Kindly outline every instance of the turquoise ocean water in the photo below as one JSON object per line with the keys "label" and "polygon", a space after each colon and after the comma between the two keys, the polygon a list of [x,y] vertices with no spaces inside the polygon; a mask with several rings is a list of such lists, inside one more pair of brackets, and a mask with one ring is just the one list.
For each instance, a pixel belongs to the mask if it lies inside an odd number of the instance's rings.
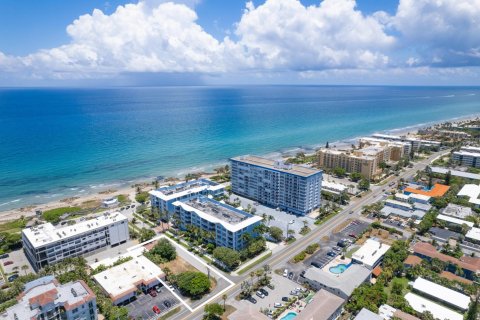
{"label": "turquoise ocean water", "polygon": [[307,149],[333,141],[349,139],[374,132],[387,131],[447,119],[480,113],[480,87],[372,87],[300,86],[254,86],[248,87],[184,87],[84,89],[0,89],[0,211],[16,207],[95,192],[107,188],[115,188],[135,180],[164,175],[178,176],[190,171],[210,169],[232,156],[244,154],[273,155],[302,148]]}

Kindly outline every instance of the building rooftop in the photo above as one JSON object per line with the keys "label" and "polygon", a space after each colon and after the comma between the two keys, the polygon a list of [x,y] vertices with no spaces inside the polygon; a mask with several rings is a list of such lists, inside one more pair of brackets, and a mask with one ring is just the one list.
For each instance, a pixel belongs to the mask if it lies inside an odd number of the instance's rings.
{"label": "building rooftop", "polygon": [[112,300],[116,300],[137,290],[137,286],[141,284],[149,284],[155,281],[159,278],[163,278],[165,273],[154,263],[144,256],[140,256],[119,265],[113,267],[97,274],[93,276],[95,280],[103,289],[109,295]]}
{"label": "building rooftop", "polygon": [[459,150],[464,151],[474,153],[480,154],[480,147],[468,146],[464,146]]}
{"label": "building rooftop", "polygon": [[22,234],[29,240],[33,247],[40,247],[75,236],[100,228],[102,228],[116,222],[128,220],[126,216],[118,212],[106,213],[95,218],[78,222],[76,224],[69,226],[55,226],[50,223],[43,224],[38,226],[34,226],[30,228],[23,229]]}
{"label": "building rooftop", "polygon": [[421,194],[411,193],[411,194],[407,196],[411,199],[415,199],[419,200],[428,201],[431,199],[431,196],[429,196]]}
{"label": "building rooftop", "polygon": [[0,319],[36,319],[37,315],[41,314],[41,308],[49,304],[62,305],[67,310],[71,310],[96,298],[91,289],[82,280],[61,285],[53,276],[46,276],[25,284],[25,290],[17,297],[18,303],[7,309],[4,313],[0,315]]}
{"label": "building rooftop", "polygon": [[326,189],[330,191],[334,191],[338,193],[342,192],[348,189],[348,187],[342,184],[338,183],[331,182],[326,180],[323,180],[322,183],[322,190],[324,190]]}
{"label": "building rooftop", "polygon": [[177,184],[172,186],[168,186],[160,187],[159,189],[150,191],[149,194],[161,199],[167,201],[179,198],[192,193],[194,194],[207,190],[216,191],[225,187],[222,185],[206,179],[199,179],[197,180],[193,180]]}
{"label": "building rooftop", "polygon": [[474,239],[472,240],[480,241],[480,228],[473,227],[466,233],[465,237],[469,239]]}
{"label": "building rooftop", "polygon": [[469,285],[473,284],[473,281],[467,279],[459,276],[447,271],[443,271],[440,273],[440,277],[450,280],[451,280],[463,283]]}
{"label": "building rooftop", "polygon": [[419,189],[411,187],[409,187],[405,188],[404,192],[411,193],[419,194],[432,197],[442,197],[450,188],[451,187],[445,185],[439,184],[435,184],[432,189],[427,191],[422,189],[424,188],[423,187],[419,188]]}
{"label": "building rooftop", "polygon": [[390,206],[388,205],[395,206],[399,206],[411,209],[412,208],[412,204],[405,202],[391,199],[387,199],[386,201],[385,199],[385,205]]}
{"label": "building rooftop", "polygon": [[470,207],[466,207],[450,203],[442,210],[442,214],[445,215],[450,216],[455,218],[464,219],[469,216],[472,215],[472,210]]}
{"label": "building rooftop", "polygon": [[173,203],[176,206],[182,206],[185,211],[193,211],[203,218],[213,223],[220,223],[229,231],[235,232],[244,228],[254,223],[259,222],[263,219],[259,216],[250,214],[241,210],[235,208],[231,206],[203,196],[186,201],[177,201]]}
{"label": "building rooftop", "polygon": [[434,317],[440,319],[459,320],[463,320],[463,315],[443,306],[413,293],[408,292],[405,296],[405,298],[412,308],[416,311],[420,313],[427,311],[431,312]]}
{"label": "building rooftop", "polygon": [[395,195],[395,199],[399,200],[408,201],[410,198],[410,196],[402,193],[396,193]]}
{"label": "building rooftop", "polygon": [[470,302],[470,297],[461,293],[445,287],[428,280],[418,277],[414,282],[413,289],[424,294],[428,296],[444,302],[456,307],[461,310],[467,310]]}
{"label": "building rooftop", "polygon": [[325,290],[321,289],[314,296],[310,302],[306,307],[301,313],[297,315],[296,320],[328,320],[345,302],[345,300]]}
{"label": "building rooftop", "polygon": [[469,198],[469,202],[474,204],[476,205],[480,205],[480,185],[470,184],[465,184],[462,188],[458,193],[457,196],[465,196]]}
{"label": "building rooftop", "polygon": [[370,275],[370,270],[362,265],[357,264],[353,264],[339,275],[328,272],[323,271],[315,267],[309,267],[306,271],[304,275],[305,278],[310,279],[319,283],[323,284],[328,287],[337,289],[341,291],[345,294],[349,296],[352,294],[353,290],[365,281]]}
{"label": "building rooftop", "polygon": [[441,214],[437,215],[437,220],[446,221],[446,222],[458,225],[461,225],[465,224],[469,227],[471,228],[475,225],[473,224],[475,223],[461,219],[455,218],[450,216],[442,215],[444,214]]}
{"label": "building rooftop", "polygon": [[409,255],[404,261],[403,263],[406,265],[412,265],[410,266],[421,264],[422,260],[420,257],[413,255]]}
{"label": "building rooftop", "polygon": [[303,166],[291,164],[286,164],[281,161],[277,161],[259,157],[250,155],[243,156],[237,157],[230,159],[232,160],[242,162],[253,165],[277,171],[287,173],[304,177],[308,177],[322,172],[323,171]]}
{"label": "building rooftop", "polygon": [[422,219],[426,213],[424,211],[420,210],[404,210],[402,209],[385,206],[380,210],[380,214],[385,217],[387,217],[392,214],[394,215],[403,217],[407,219],[415,217]]}
{"label": "building rooftop", "polygon": [[449,171],[450,171],[452,176],[456,176],[469,179],[476,180],[480,180],[480,174],[476,174],[462,171],[456,170],[452,170],[448,168],[436,167],[431,167],[432,172],[434,173],[445,174]]}
{"label": "building rooftop", "polygon": [[373,266],[377,261],[383,257],[383,255],[389,250],[390,246],[373,239],[367,239],[367,241],[352,255],[352,259],[356,261],[360,262],[368,266]]}
{"label": "building rooftop", "polygon": [[480,270],[480,259],[478,258],[463,257],[459,259],[441,253],[437,251],[435,247],[429,243],[423,242],[417,242],[413,247],[413,252],[432,258],[436,258],[444,262],[448,262],[452,264],[456,264],[465,270],[469,270],[475,273]]}
{"label": "building rooftop", "polygon": [[355,320],[383,320],[383,317],[365,308],[362,308],[361,310],[354,319]]}

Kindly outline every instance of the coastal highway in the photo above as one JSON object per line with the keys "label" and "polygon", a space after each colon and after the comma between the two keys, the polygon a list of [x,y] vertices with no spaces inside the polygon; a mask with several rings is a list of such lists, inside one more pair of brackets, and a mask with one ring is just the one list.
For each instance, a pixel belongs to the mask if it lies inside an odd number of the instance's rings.
{"label": "coastal highway", "polygon": [[[308,245],[314,242],[318,242],[322,237],[330,235],[336,226],[351,218],[359,216],[363,206],[373,203],[384,192],[383,189],[389,189],[388,184],[393,182],[397,183],[401,178],[405,179],[414,175],[418,170],[422,170],[436,158],[450,151],[444,150],[433,154],[426,159],[415,163],[412,168],[408,168],[397,176],[390,177],[381,185],[372,185],[371,191],[361,198],[353,198],[349,205],[345,206],[344,210],[317,228],[313,230],[304,237],[287,246],[281,251],[251,269],[256,270],[266,264],[270,264],[272,271],[277,269]],[[249,278],[249,271],[242,276],[227,276],[236,284],[226,293],[229,299],[233,299],[240,291],[241,282]],[[201,319],[203,314],[203,309],[199,309],[187,315],[188,310],[182,310],[182,312],[172,317],[172,319]],[[221,297],[218,297],[214,302],[221,303]],[[348,213],[354,211],[353,215]]]}

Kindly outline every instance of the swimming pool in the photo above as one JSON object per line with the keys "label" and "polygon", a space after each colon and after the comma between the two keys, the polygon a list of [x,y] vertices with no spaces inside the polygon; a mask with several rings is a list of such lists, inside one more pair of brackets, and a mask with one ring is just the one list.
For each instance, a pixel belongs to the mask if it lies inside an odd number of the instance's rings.
{"label": "swimming pool", "polygon": [[280,319],[281,320],[290,320],[294,319],[297,315],[297,313],[293,312],[289,312],[289,313],[285,315],[285,316]]}
{"label": "swimming pool", "polygon": [[349,266],[350,268],[351,263],[347,265],[345,264],[339,264],[333,267],[330,267],[329,270],[332,273],[336,274],[340,274],[344,272]]}

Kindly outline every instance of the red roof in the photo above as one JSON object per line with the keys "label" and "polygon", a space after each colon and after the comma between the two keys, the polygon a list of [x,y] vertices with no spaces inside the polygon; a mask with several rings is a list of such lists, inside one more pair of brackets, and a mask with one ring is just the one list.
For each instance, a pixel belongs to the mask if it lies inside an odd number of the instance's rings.
{"label": "red roof", "polygon": [[405,188],[404,192],[414,193],[415,194],[419,194],[432,197],[441,197],[448,191],[450,187],[445,185],[439,184],[435,184],[431,190],[427,191],[426,191],[422,189],[417,189],[409,187]]}
{"label": "red roof", "polygon": [[413,266],[416,265],[421,264],[422,260],[420,257],[412,255],[410,255],[405,259],[404,264],[407,265]]}
{"label": "red roof", "polygon": [[472,281],[459,276],[447,271],[442,271],[440,275],[440,277],[450,280],[452,280],[466,284],[470,285],[470,284],[474,283]]}
{"label": "red roof", "polygon": [[378,277],[382,272],[383,271],[381,267],[379,266],[378,266],[374,268],[372,272],[372,274],[376,277]]}
{"label": "red roof", "polygon": [[[416,253],[427,256],[431,258],[436,258],[444,262],[448,262],[452,264],[456,264],[463,269],[471,271],[476,273],[476,272],[480,271],[480,267],[477,264],[477,262],[473,263],[471,259],[467,259],[467,261],[461,261],[467,257],[462,257],[462,260],[460,260],[442,253],[438,252],[435,247],[428,243],[424,242],[419,242],[414,245],[413,250]],[[472,259],[478,259],[477,257]]]}
{"label": "red roof", "polygon": [[29,305],[35,305],[44,306],[55,301],[56,298],[58,293],[57,289],[54,288],[52,289],[29,299]]}

